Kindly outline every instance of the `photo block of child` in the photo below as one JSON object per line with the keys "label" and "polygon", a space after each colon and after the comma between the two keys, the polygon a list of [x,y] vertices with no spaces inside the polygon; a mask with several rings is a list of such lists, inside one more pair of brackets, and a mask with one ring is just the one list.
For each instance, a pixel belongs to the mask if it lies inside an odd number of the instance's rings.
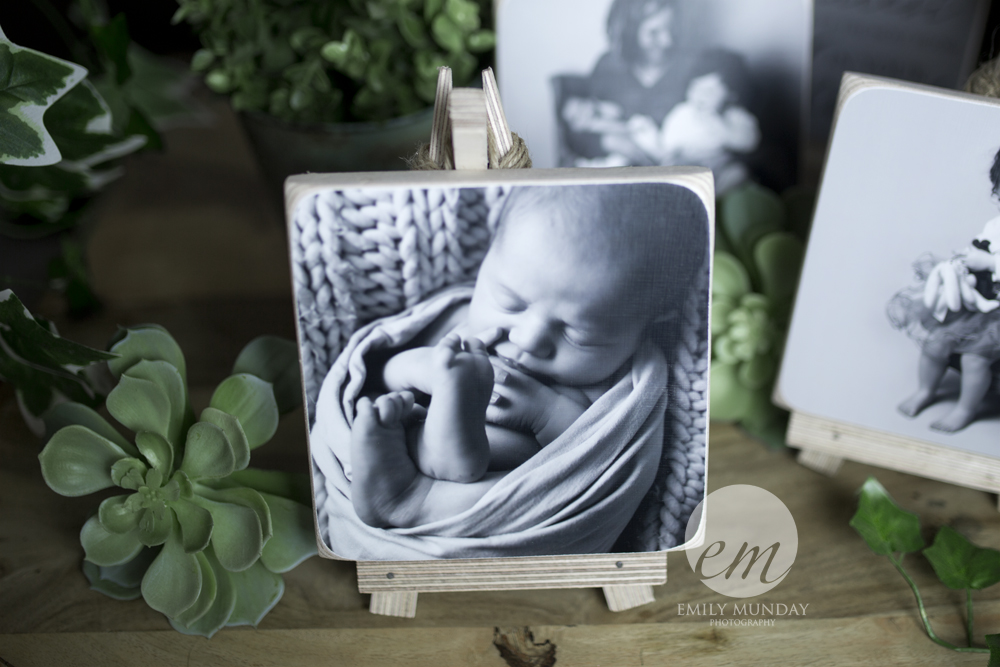
{"label": "photo block of child", "polygon": [[668,183],[615,183],[607,184],[514,186],[498,206],[495,233],[473,283],[452,285],[400,313],[368,324],[355,333],[322,383],[309,443],[321,479],[316,508],[329,548],[340,557],[369,560],[519,556],[609,552],[628,542],[630,523],[668,466],[691,461],[674,451],[669,412],[671,370],[693,302],[701,336],[707,337],[708,214],[702,200],[691,189]]}

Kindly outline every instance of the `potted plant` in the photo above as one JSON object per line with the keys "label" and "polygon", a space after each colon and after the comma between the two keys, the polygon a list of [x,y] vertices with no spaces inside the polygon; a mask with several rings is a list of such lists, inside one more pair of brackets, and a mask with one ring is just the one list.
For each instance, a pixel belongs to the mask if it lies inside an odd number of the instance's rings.
{"label": "potted plant", "polygon": [[316,0],[182,0],[173,20],[191,22],[205,46],[193,55],[192,68],[204,74],[208,88],[230,96],[232,107],[239,112],[267,177],[277,185],[289,174],[311,171],[403,169],[403,159],[429,136],[438,67],[451,66],[456,86],[468,83],[494,46],[494,34],[485,23],[492,18],[487,0],[350,0],[324,3]]}

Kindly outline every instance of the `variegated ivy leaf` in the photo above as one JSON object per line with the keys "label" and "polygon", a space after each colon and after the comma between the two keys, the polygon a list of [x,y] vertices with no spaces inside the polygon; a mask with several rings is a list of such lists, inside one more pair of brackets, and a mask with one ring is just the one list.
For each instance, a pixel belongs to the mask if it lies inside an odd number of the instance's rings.
{"label": "variegated ivy leaf", "polygon": [[43,116],[48,108],[82,80],[88,74],[86,69],[67,61],[15,45],[0,31],[0,163],[21,166],[42,166],[57,163],[61,158],[60,151],[43,123]]}

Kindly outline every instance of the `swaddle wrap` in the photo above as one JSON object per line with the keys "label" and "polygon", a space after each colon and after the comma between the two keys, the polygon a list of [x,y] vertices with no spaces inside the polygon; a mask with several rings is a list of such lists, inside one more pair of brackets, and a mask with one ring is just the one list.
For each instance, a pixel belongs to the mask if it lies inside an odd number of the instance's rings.
{"label": "swaddle wrap", "polygon": [[338,556],[359,560],[407,560],[441,558],[505,557],[608,552],[654,481],[661,455],[667,392],[667,363],[653,342],[644,341],[633,356],[630,371],[598,398],[569,429],[523,464],[505,475],[471,508],[453,517],[411,528],[372,528],[356,516],[351,499],[350,435],[356,401],[367,377],[364,356],[373,349],[403,347],[448,308],[471,298],[472,285],[453,287],[395,316],[373,322],[355,333],[324,380],[317,403],[316,420],[310,435],[318,525],[323,542]]}

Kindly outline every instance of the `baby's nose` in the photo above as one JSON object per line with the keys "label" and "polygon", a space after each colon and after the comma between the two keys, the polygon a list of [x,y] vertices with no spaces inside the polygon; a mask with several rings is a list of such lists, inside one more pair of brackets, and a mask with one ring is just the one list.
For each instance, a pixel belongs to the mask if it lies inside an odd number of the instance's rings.
{"label": "baby's nose", "polygon": [[554,344],[550,327],[541,322],[531,321],[526,321],[510,328],[507,336],[509,341],[522,351],[538,358],[549,358],[554,350]]}

